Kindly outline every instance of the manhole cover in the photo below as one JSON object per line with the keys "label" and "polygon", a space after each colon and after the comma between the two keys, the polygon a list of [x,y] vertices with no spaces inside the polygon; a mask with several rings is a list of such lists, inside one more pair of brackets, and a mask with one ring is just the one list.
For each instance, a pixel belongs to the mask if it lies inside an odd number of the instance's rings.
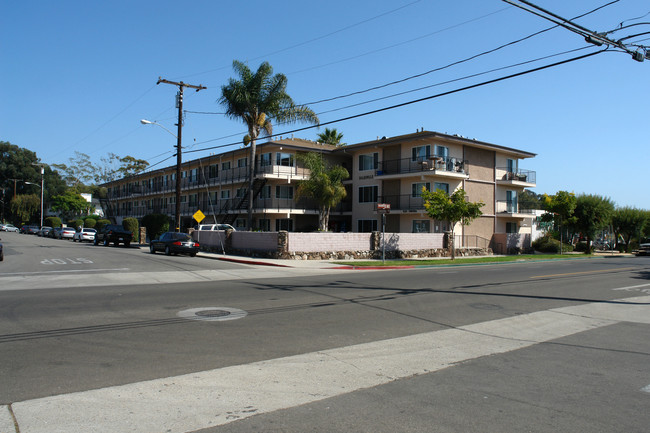
{"label": "manhole cover", "polygon": [[242,318],[248,315],[246,311],[240,309],[225,307],[205,307],[201,308],[195,308],[181,311],[177,313],[178,317],[194,320],[207,321],[219,321],[234,320]]}

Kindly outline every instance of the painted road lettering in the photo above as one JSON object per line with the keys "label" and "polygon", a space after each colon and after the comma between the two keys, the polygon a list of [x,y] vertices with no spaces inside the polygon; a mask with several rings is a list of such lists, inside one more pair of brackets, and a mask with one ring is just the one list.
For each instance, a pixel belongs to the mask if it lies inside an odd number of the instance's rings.
{"label": "painted road lettering", "polygon": [[66,265],[87,264],[92,264],[93,262],[92,260],[85,258],[54,258],[52,259],[46,259],[41,261],[41,264],[48,265]]}

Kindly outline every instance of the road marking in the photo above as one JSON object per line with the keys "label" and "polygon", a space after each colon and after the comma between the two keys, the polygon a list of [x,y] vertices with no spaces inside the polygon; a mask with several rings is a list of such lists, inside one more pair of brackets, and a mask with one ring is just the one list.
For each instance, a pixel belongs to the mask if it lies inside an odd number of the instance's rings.
{"label": "road marking", "polygon": [[586,271],[556,274],[543,275],[539,276],[534,276],[528,277],[531,279],[539,278],[556,277],[561,276],[580,275],[593,274],[597,273],[625,271],[639,269],[634,267],[630,267],[628,268],[619,268],[603,270]]}
{"label": "road marking", "polygon": [[102,269],[78,269],[46,271],[21,272],[7,273],[1,273],[0,278],[7,276],[14,276],[33,275],[58,274],[72,273],[87,272],[96,272],[119,271],[129,271],[131,268],[112,268],[114,269],[107,268]]}
{"label": "road marking", "polygon": [[[480,357],[504,353],[617,323],[609,317],[624,317],[626,321],[648,322],[650,296],[623,299],[616,303],[596,303],[537,312],[450,329],[367,343],[218,369],[100,389],[41,398],[12,404],[12,409],[22,433],[67,433],[73,431],[123,432],[142,431],[184,433],[226,424],[239,419],[305,404],[389,383],[396,380],[429,373]],[[608,317],[597,317],[599,313]]]}
{"label": "road marking", "polygon": [[644,387],[640,390],[643,392],[645,392],[650,393],[650,385],[648,385]]}

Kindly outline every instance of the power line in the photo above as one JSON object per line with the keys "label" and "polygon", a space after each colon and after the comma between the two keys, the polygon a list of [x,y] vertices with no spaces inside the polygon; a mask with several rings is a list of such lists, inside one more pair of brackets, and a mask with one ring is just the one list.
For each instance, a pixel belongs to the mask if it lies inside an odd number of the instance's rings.
{"label": "power line", "polygon": [[[270,138],[282,135],[298,132],[329,125],[386,111],[441,97],[480,87],[521,76],[569,63],[587,58],[608,51],[608,47],[601,50],[557,62],[550,64],[504,76],[456,89],[397,104],[361,113],[314,125],[283,132],[282,134],[274,134],[267,137]],[[231,143],[222,145],[188,151],[185,153],[193,153],[241,144],[239,143]]]}
{"label": "power line", "polygon": [[[396,12],[411,6],[423,0],[414,0],[409,3],[372,17],[320,36],[307,40],[272,52],[247,59],[247,61],[257,60],[281,53],[288,51],[295,48],[309,44],[314,42],[348,30],[366,23]],[[222,70],[231,66],[229,65],[189,75],[185,75],[186,78]]]}
{"label": "power line", "polygon": [[[502,49],[519,43],[549,31],[558,27],[560,25],[556,25],[531,34],[519,39],[501,45],[497,47],[471,56],[448,64],[443,66],[387,83],[380,85],[338,96],[306,103],[305,105],[314,105],[361,94],[398,84],[436,72],[470,61],[488,54],[493,53]],[[571,19],[578,19],[593,13],[621,0],[615,0],[577,16]]]}

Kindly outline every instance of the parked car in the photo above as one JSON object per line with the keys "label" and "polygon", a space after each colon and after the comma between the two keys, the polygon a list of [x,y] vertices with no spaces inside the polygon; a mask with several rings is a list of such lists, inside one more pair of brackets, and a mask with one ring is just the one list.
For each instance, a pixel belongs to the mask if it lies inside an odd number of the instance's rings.
{"label": "parked car", "polygon": [[39,236],[43,237],[47,237],[50,232],[52,229],[52,227],[48,226],[42,226],[37,232],[36,234]]}
{"label": "parked car", "polygon": [[20,232],[20,233],[25,234],[37,234],[40,229],[38,226],[34,225],[25,225],[21,227]]}
{"label": "parked car", "polygon": [[[74,228],[70,227],[65,227],[61,229],[61,230],[58,234],[58,239],[73,239],[73,237],[76,232],[75,232]],[[94,235],[93,238],[94,240]]]}
{"label": "parked car", "polygon": [[196,256],[199,250],[199,243],[194,241],[189,234],[176,232],[166,232],[161,235],[159,239],[153,240],[150,243],[150,250],[151,254],[155,254],[156,251],[164,251],[166,255],[177,254],[188,254],[192,257]]}
{"label": "parked car", "polygon": [[114,243],[116,247],[119,243],[123,243],[125,247],[129,247],[133,237],[133,233],[127,230],[122,225],[114,225],[106,225],[96,232],[94,240],[94,245],[99,245],[100,243],[107,247],[110,243]]}
{"label": "parked car", "polygon": [[96,233],[97,231],[93,228],[82,228],[75,232],[73,230],[73,234],[72,238],[73,242],[80,241],[78,242],[89,241],[95,241]]}
{"label": "parked car", "polygon": [[61,227],[56,227],[49,231],[48,236],[49,237],[57,239],[58,238],[60,233],[63,228]]}
{"label": "parked car", "polygon": [[4,224],[0,225],[0,231],[13,232],[18,232],[19,230],[18,228],[11,224]]}
{"label": "parked car", "polygon": [[236,231],[235,227],[229,224],[203,224],[205,225],[200,225],[198,226],[198,230],[208,230],[212,231],[217,230],[231,230]]}
{"label": "parked car", "polygon": [[636,254],[637,256],[646,255],[650,255],[650,243],[641,243],[639,246],[638,251],[637,249]]}

